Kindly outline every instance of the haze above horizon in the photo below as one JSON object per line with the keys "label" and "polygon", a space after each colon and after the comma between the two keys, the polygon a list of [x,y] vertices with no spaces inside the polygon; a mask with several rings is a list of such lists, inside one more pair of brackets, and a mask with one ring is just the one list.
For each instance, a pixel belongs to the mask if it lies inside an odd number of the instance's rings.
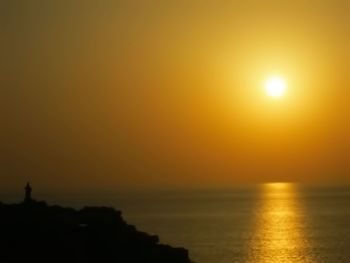
{"label": "haze above horizon", "polygon": [[348,14],[350,2],[346,0],[278,1],[241,0],[235,1],[47,1],[29,1],[14,0],[0,2],[1,50],[5,56],[0,65],[5,70],[1,85],[2,111],[4,127],[0,134],[4,155],[0,181],[0,189],[17,189],[29,180],[41,191],[78,189],[85,190],[105,190],[129,188],[144,188],[219,187],[266,182],[284,181],[333,184],[349,183],[350,163],[347,156],[350,149],[350,61],[350,18]]}

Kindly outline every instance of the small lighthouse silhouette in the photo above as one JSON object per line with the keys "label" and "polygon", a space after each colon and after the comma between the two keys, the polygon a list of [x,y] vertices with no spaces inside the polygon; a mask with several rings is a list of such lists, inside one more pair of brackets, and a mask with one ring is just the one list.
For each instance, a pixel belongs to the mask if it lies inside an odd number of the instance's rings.
{"label": "small lighthouse silhouette", "polygon": [[31,193],[32,195],[32,189],[29,182],[28,182],[25,187],[25,194],[24,203],[30,203],[32,200]]}

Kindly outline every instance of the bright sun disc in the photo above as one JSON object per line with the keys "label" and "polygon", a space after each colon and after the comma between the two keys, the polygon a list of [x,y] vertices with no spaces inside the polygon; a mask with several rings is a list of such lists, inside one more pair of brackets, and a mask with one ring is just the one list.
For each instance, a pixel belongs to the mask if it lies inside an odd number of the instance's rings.
{"label": "bright sun disc", "polygon": [[278,98],[282,97],[285,93],[287,88],[287,84],[286,84],[285,80],[279,77],[275,77],[268,79],[266,82],[266,91],[267,95],[274,98]]}

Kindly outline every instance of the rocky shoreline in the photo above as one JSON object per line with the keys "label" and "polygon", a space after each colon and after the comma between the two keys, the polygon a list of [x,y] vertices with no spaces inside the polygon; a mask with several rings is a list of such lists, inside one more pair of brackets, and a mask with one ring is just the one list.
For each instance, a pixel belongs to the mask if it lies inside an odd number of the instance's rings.
{"label": "rocky shoreline", "polygon": [[0,204],[0,245],[2,249],[0,256],[0,262],[54,262],[86,262],[151,263],[191,263],[188,250],[181,248],[174,248],[168,245],[160,244],[158,236],[149,234],[139,231],[133,226],[125,222],[120,211],[106,207],[85,207],[79,210],[57,206],[50,206],[43,202],[28,199],[19,204]]}

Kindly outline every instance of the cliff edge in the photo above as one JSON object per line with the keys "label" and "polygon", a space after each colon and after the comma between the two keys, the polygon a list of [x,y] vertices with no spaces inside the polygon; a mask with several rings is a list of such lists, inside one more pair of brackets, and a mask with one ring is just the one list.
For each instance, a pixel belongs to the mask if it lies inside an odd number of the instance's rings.
{"label": "cliff edge", "polygon": [[152,263],[190,263],[188,252],[185,248],[176,248],[166,245],[160,244],[158,236],[151,235],[139,231],[133,226],[126,223],[123,219],[120,211],[105,207],[86,207],[80,210],[55,206],[49,206],[44,202],[29,199],[19,204],[0,204],[0,262],[6,263],[13,262],[48,262],[52,263],[75,262],[85,262]]}

